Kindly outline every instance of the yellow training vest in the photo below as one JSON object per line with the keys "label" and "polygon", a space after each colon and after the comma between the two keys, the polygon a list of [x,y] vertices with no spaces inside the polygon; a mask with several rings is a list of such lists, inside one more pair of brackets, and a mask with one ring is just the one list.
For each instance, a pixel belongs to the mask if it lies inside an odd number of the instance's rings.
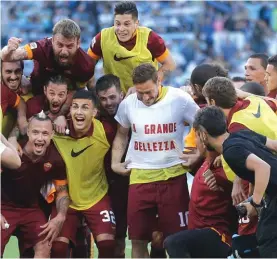
{"label": "yellow training vest", "polygon": [[144,27],[138,27],[136,37],[136,43],[133,49],[129,51],[118,43],[118,40],[113,27],[102,29],[101,34],[101,47],[103,58],[103,66],[105,74],[113,74],[119,77],[121,82],[121,88],[124,93],[126,93],[130,87],[133,87],[133,83],[132,78],[133,69],[139,65],[145,63],[150,63],[158,69],[158,64],[157,60],[152,61],[152,55],[147,46],[149,34],[151,31],[151,29]]}
{"label": "yellow training vest", "polygon": [[79,139],[75,139],[68,136],[62,136],[54,135],[54,142],[58,150],[65,162],[67,170],[67,175],[69,190],[69,194],[72,201],[70,207],[77,210],[84,210],[93,206],[105,196],[108,190],[108,186],[105,173],[104,164],[104,158],[110,146],[107,140],[105,132],[102,123],[94,118],[93,121],[94,128],[92,136],[86,137]]}
{"label": "yellow training vest", "polygon": [[[255,96],[251,96],[245,99],[251,101],[248,107],[242,110],[235,112],[232,117],[230,124],[235,123],[239,123],[245,126],[249,129],[257,133],[265,136],[271,139],[277,140],[277,116],[267,103],[261,98]],[[228,179],[228,180],[233,181],[235,177],[235,175],[222,156],[221,156],[223,168]]]}

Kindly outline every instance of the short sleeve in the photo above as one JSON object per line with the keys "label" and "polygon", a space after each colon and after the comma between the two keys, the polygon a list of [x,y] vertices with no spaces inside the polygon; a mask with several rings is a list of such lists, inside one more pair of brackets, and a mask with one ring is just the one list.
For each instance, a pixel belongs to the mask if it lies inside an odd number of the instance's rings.
{"label": "short sleeve", "polygon": [[1,155],[4,151],[6,148],[6,147],[1,141],[0,143],[0,158],[1,156]]}
{"label": "short sleeve", "polygon": [[63,185],[67,183],[66,167],[64,162],[61,157],[60,160],[57,164],[54,169],[53,175],[53,179],[55,183],[55,184],[59,185]]}
{"label": "short sleeve", "polygon": [[131,124],[128,117],[127,110],[127,102],[128,98],[125,98],[120,104],[117,112],[115,116],[116,121],[123,127],[125,128],[129,128],[131,125]]}
{"label": "short sleeve", "polygon": [[19,95],[18,95],[13,91],[9,89],[8,92],[8,107],[14,108],[17,107],[20,101],[20,99]]}
{"label": "short sleeve", "polygon": [[102,57],[101,42],[101,32],[99,32],[94,38],[93,36],[92,42],[91,40],[90,46],[87,53],[94,59],[98,60],[99,59]]}
{"label": "short sleeve", "polygon": [[27,53],[28,59],[33,59],[38,61],[42,61],[42,59],[45,59],[45,54],[48,53],[50,48],[52,49],[52,45],[51,38],[47,38],[34,42],[32,42],[24,46],[24,50],[25,49]]}
{"label": "short sleeve", "polygon": [[187,93],[183,92],[185,91],[180,90],[180,93],[179,98],[181,98],[182,108],[182,110],[184,122],[186,122],[191,126],[192,126],[196,114],[199,109],[199,107],[195,102],[191,96]]}
{"label": "short sleeve", "polygon": [[241,171],[249,170],[246,167],[246,161],[248,157],[252,152],[250,151],[245,147],[241,145],[237,144],[227,147],[225,147],[223,151],[223,155],[224,159],[229,166],[236,174],[240,174]]}
{"label": "short sleeve", "polygon": [[165,45],[165,43],[163,39],[156,33],[152,31],[151,31],[149,35],[147,47],[151,53],[153,58],[157,59],[160,63],[164,61],[164,60],[168,55],[169,53]]}

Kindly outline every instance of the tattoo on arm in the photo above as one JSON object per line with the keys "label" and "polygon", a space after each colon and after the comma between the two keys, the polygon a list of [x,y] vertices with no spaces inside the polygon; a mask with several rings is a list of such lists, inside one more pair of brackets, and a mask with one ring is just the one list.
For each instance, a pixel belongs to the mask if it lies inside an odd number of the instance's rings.
{"label": "tattoo on arm", "polygon": [[57,195],[56,200],[56,204],[57,212],[62,214],[65,215],[66,215],[67,210],[70,203],[70,199],[68,193],[68,186],[66,185],[59,185],[57,186],[56,187]]}

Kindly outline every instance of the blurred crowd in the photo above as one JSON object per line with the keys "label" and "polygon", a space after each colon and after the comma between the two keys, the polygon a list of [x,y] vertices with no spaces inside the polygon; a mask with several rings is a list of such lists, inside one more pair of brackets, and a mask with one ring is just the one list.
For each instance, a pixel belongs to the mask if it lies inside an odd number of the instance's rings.
{"label": "blurred crowd", "polygon": [[[170,76],[165,83],[178,87],[185,84],[193,68],[200,63],[214,61],[221,63],[230,71],[230,76],[243,76],[244,66],[246,60],[252,53],[263,52],[270,56],[277,53],[277,2],[259,2],[249,1],[245,2],[227,1],[161,1],[153,2],[137,1],[140,25],[149,27],[162,36],[165,40],[177,63],[177,69]],[[91,40],[102,28],[112,26],[113,20],[113,7],[115,2],[111,1],[26,1],[11,1],[2,3],[1,14],[2,18],[1,25],[1,42],[2,46],[6,45],[8,38],[12,36],[20,37],[24,40],[23,44],[45,37],[51,36],[51,29],[57,21],[65,17],[69,17],[78,23],[82,30],[82,49],[87,50]],[[32,70],[32,61],[26,61],[25,70],[28,75]],[[98,64],[96,72],[96,79],[102,74],[102,66]]]}

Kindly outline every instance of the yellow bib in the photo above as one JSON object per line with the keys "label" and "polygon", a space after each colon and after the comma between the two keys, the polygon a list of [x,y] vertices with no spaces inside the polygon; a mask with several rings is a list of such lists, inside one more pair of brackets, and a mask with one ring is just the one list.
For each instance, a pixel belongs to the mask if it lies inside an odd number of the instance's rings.
{"label": "yellow bib", "polygon": [[132,74],[134,68],[143,63],[152,63],[158,70],[158,63],[155,59],[153,62],[151,52],[147,48],[148,39],[151,29],[144,27],[138,27],[137,32],[136,39],[136,43],[133,49],[129,51],[118,43],[118,40],[113,27],[102,29],[101,34],[101,46],[103,58],[103,66],[105,74],[113,74],[119,77],[121,82],[121,88],[124,93],[126,93],[130,87],[133,87]]}
{"label": "yellow bib", "polygon": [[[277,140],[277,116],[267,103],[261,98],[255,96],[251,96],[245,99],[251,101],[248,107],[242,110],[235,112],[232,117],[230,125],[233,123],[239,123],[245,126],[249,129],[257,133],[265,136],[272,139]],[[233,181],[235,177],[235,175],[222,156],[221,156],[223,168],[228,179],[228,180]]]}
{"label": "yellow bib", "polygon": [[68,136],[62,136],[54,135],[54,142],[59,152],[62,156],[66,164],[70,198],[72,201],[70,207],[77,210],[84,210],[90,208],[103,198],[107,192],[108,188],[104,167],[104,158],[110,146],[109,146],[103,126],[101,122],[95,119],[93,119],[94,128],[93,135],[79,139],[75,139]]}

